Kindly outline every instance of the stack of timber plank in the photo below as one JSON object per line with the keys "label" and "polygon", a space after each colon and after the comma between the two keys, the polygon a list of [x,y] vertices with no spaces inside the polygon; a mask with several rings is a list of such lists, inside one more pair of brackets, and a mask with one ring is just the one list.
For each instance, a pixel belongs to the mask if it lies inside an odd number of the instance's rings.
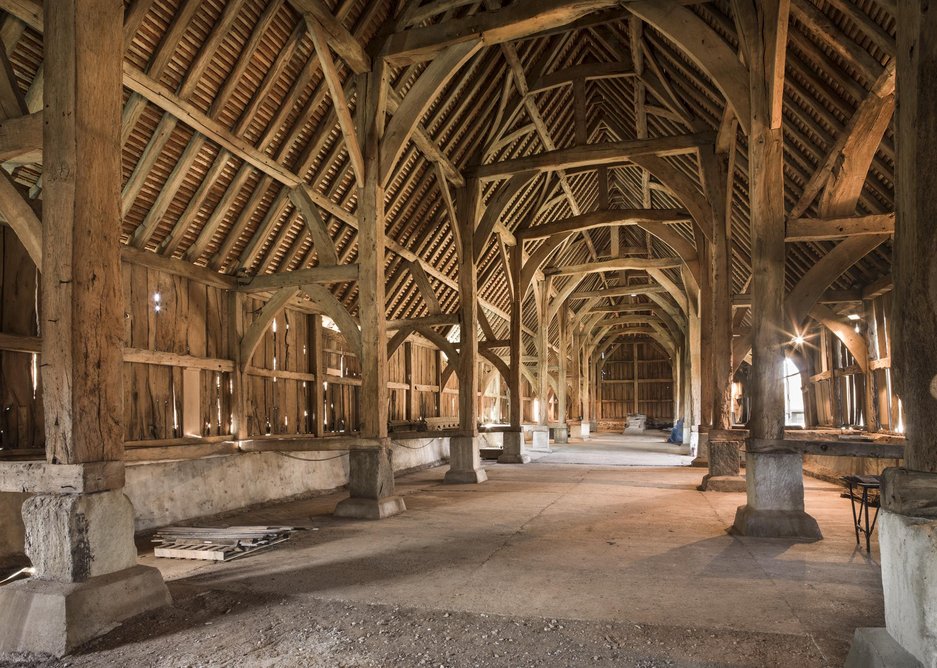
{"label": "stack of timber plank", "polygon": [[158,544],[154,551],[155,557],[217,561],[226,561],[247,555],[283,542],[289,539],[296,527],[280,526],[187,527],[174,526],[162,529],[153,537],[153,542]]}

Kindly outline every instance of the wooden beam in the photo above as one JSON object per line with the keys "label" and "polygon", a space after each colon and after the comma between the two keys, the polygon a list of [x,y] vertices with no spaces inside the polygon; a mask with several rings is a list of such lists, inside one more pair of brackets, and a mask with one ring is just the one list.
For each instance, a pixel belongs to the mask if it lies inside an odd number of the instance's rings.
{"label": "wooden beam", "polygon": [[242,373],[249,365],[253,354],[273,320],[300,291],[299,286],[289,286],[278,289],[255,317],[245,332],[239,344],[238,360]]}
{"label": "wooden beam", "polygon": [[400,103],[396,112],[387,126],[380,149],[380,170],[382,186],[386,185],[392,170],[425,113],[455,73],[478,52],[482,45],[479,40],[469,40],[446,49],[441,55],[428,65]]}
{"label": "wooden beam", "polygon": [[578,81],[598,80],[610,78],[631,77],[636,75],[632,62],[607,62],[605,63],[587,63],[576,65],[541,76],[528,87],[528,94],[538,93],[567,85],[572,85]]}
{"label": "wooden beam", "polygon": [[[895,66],[893,61],[884,71],[851,118],[804,187],[800,198],[791,209],[790,218],[799,218],[804,214],[819,194],[827,187],[835,171],[839,174],[838,179],[841,187],[847,187],[850,195],[855,194],[867,177],[869,166],[893,115],[895,100],[894,94],[896,75]],[[822,215],[854,215],[854,204],[851,211],[830,211]],[[841,195],[830,198],[827,207],[837,200],[847,198]]]}
{"label": "wooden beam", "polygon": [[[126,61],[124,61],[124,85],[141,95],[155,105],[170,113],[229,152],[285,186],[293,188],[304,182],[300,177],[251,145],[248,141],[234,135],[222,125],[199,110],[193,105],[181,99],[160,83],[154,81]],[[310,189],[310,195],[319,207],[348,224],[357,225],[356,217],[326,197]]]}
{"label": "wooden beam", "polygon": [[230,290],[237,288],[237,279],[187,262],[162,255],[137,249],[130,246],[122,246],[120,250],[121,254],[121,261],[128,263],[147,267],[202,283],[214,287]]}
{"label": "wooden beam", "polygon": [[708,75],[725,96],[747,135],[750,130],[750,120],[751,116],[747,69],[739,60],[737,53],[722,37],[698,16],[674,0],[645,0],[638,2],[631,2],[626,6],[632,13],[651,25],[676,44],[704,72]]}
{"label": "wooden beam", "polygon": [[[441,149],[438,144],[421,124],[417,122],[412,137],[413,144],[423,153],[426,158],[440,167],[448,180],[457,186],[462,187],[465,182],[460,170]],[[388,109],[391,114],[395,114],[402,100],[396,92],[389,88],[388,93]]]}
{"label": "wooden beam", "polygon": [[303,185],[291,190],[289,196],[291,201],[303,218],[311,237],[318,256],[319,266],[336,266],[339,262],[335,247],[327,226],[310,194],[310,189]]}
{"label": "wooden beam", "polygon": [[12,161],[21,164],[41,162],[43,125],[43,111],[37,112],[3,120],[0,124],[0,162]]}
{"label": "wooden beam", "polygon": [[232,360],[209,358],[143,349],[133,348],[123,348],[123,362],[187,368],[210,371],[231,372],[235,370],[235,364]]}
{"label": "wooden beam", "polygon": [[406,261],[409,270],[417,288],[427,305],[428,310],[431,315],[439,315],[442,311],[438,299],[426,273],[419,262]]}
{"label": "wooden beam", "polygon": [[909,472],[937,473],[937,451],[933,438],[937,425],[932,386],[937,375],[937,350],[933,344],[937,336],[937,310],[934,303],[933,257],[937,236],[937,93],[933,74],[937,65],[937,11],[927,3],[902,1],[897,2],[897,61],[900,98],[895,121],[897,138],[895,182],[896,186],[896,208],[900,213],[893,248],[895,285],[890,327],[893,338],[891,347],[892,369],[904,410],[907,438],[906,467]]}
{"label": "wooden beam", "polygon": [[755,399],[750,427],[752,438],[782,438],[784,426],[784,386],[781,378],[787,334],[784,313],[785,273],[784,216],[784,159],[781,109],[789,15],[786,0],[733,0],[732,4],[740,36],[741,49],[749,68],[748,86],[751,104],[748,115],[736,107],[736,116],[749,127],[749,194],[751,219],[753,283],[753,383]]}
{"label": "wooden beam", "polygon": [[635,258],[614,258],[609,260],[577,265],[546,267],[543,272],[545,276],[572,276],[607,271],[632,270],[663,269],[679,268],[683,261],[679,258],[653,258],[649,259]]}
{"label": "wooden beam", "polygon": [[0,170],[0,214],[7,223],[11,227],[33,262],[38,268],[42,268],[43,248],[43,237],[42,226],[35,212],[14,183],[11,176],[4,170]]}
{"label": "wooden beam", "polygon": [[[320,62],[321,69],[333,102],[333,106],[345,143],[356,179],[359,185],[363,183],[364,171],[364,161],[355,126],[344,93],[341,79],[326,42],[325,32],[318,20],[307,15],[307,26]],[[318,5],[314,0],[302,0],[303,4]],[[357,43],[349,33],[348,38]],[[295,3],[301,0],[290,0]]]}
{"label": "wooden beam", "polygon": [[320,266],[293,271],[262,275],[254,277],[248,282],[239,286],[238,291],[246,293],[264,292],[290,286],[300,286],[310,284],[325,284],[350,282],[358,279],[358,273],[359,269],[357,264],[345,265]]}
{"label": "wooden beam", "polygon": [[42,494],[86,494],[123,488],[125,479],[123,461],[108,461],[74,464],[54,464],[42,462],[28,461],[30,462],[0,462],[0,492],[8,492]]}
{"label": "wooden beam", "polygon": [[41,352],[42,341],[41,337],[23,336],[0,333],[0,350],[12,352],[33,353],[37,354]]}
{"label": "wooden beam", "polygon": [[785,242],[826,240],[868,235],[894,234],[895,226],[895,213],[886,213],[852,217],[817,219],[801,218],[788,220],[786,229]]}
{"label": "wooden beam", "polygon": [[709,132],[704,133],[638,140],[593,144],[549,151],[529,156],[468,168],[468,174],[483,180],[503,178],[523,172],[541,173],[579,167],[613,164],[628,161],[632,156],[653,155],[663,157],[694,153],[702,146],[713,143],[716,134]]}
{"label": "wooden beam", "polygon": [[648,286],[628,286],[605,289],[606,290],[581,291],[572,293],[569,298],[571,300],[578,300],[598,298],[625,296],[634,296],[654,294],[663,294],[667,292],[666,288],[656,285]]}
{"label": "wooden beam", "polygon": [[520,0],[505,8],[484,12],[426,27],[413,28],[392,34],[385,43],[381,51],[383,56],[393,65],[404,65],[431,59],[448,47],[475,40],[489,46],[515,40],[553,28],[569,24],[584,16],[598,10],[612,8],[618,5],[618,0]]}
{"label": "wooden beam", "polygon": [[873,299],[894,289],[894,280],[892,274],[887,274],[867,285],[861,290],[861,296],[863,300]]}
{"label": "wooden beam", "polygon": [[332,47],[352,69],[357,75],[370,71],[372,61],[359,42],[337,19],[321,0],[288,0],[295,9],[302,14],[312,32],[314,23],[326,34],[328,42]]}
{"label": "wooden beam", "polygon": [[692,222],[692,218],[686,210],[676,209],[612,209],[600,211],[594,211],[569,218],[535,226],[519,231],[517,236],[524,241],[548,237],[554,234],[563,233],[608,226],[629,225],[640,225],[644,223],[665,223],[672,224]]}
{"label": "wooden beam", "polygon": [[458,313],[454,314],[439,313],[434,315],[396,320],[386,320],[386,326],[387,330],[400,330],[405,328],[418,329],[429,327],[458,325],[461,321]]}

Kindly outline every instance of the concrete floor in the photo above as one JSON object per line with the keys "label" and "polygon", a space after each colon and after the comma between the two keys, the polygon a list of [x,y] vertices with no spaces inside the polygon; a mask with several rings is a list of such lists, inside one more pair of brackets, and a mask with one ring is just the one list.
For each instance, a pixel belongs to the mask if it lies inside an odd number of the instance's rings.
{"label": "concrete floor", "polygon": [[[379,522],[337,520],[328,515],[340,496],[334,495],[244,512],[225,519],[230,524],[290,524],[312,528],[273,550],[228,563],[211,565],[141,556],[141,562],[161,568],[187,621],[171,615],[127,626],[69,661],[71,665],[223,665],[233,637],[245,633],[250,645],[235,651],[246,665],[791,665],[842,665],[854,627],[884,625],[877,544],[870,557],[855,547],[849,504],[832,485],[806,478],[806,508],[818,519],[826,540],[814,543],[738,538],[725,533],[745,495],[695,491],[704,469],[676,466],[690,459],[662,442],[604,434],[588,443],[572,443],[525,466],[486,463],[489,481],[481,485],[441,485],[443,467],[399,478],[398,489],[406,498],[408,513]],[[193,596],[219,597],[218,612],[191,611]],[[250,653],[260,624],[264,657]],[[224,616],[232,605],[241,614],[236,626]],[[170,659],[179,642],[187,651],[178,661]],[[309,659],[313,641],[324,662]],[[322,634],[349,644],[328,645]],[[565,628],[562,642],[549,635]],[[446,624],[456,627],[441,641]]]}
{"label": "concrete floor", "polygon": [[531,458],[538,463],[595,465],[604,466],[688,466],[693,460],[688,447],[669,444],[666,440],[668,432],[656,431],[648,432],[642,435],[630,435],[626,437],[616,433],[598,433],[586,441],[575,439],[564,445],[550,444],[554,452],[549,454],[530,452]]}

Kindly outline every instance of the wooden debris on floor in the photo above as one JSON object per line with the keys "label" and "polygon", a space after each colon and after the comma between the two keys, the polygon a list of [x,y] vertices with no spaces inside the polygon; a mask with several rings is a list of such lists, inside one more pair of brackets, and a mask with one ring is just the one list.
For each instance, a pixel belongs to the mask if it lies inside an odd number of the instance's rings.
{"label": "wooden debris on floor", "polygon": [[155,557],[217,561],[227,561],[244,556],[286,541],[297,528],[284,526],[187,527],[175,526],[162,529],[154,536],[153,542],[160,544],[154,551]]}

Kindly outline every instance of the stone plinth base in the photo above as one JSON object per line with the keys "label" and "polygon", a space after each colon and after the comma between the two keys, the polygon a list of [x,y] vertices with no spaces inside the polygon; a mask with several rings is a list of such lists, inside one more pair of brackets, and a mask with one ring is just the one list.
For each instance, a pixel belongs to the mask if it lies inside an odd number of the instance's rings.
{"label": "stone plinth base", "polygon": [[374,499],[359,497],[351,497],[338,503],[333,514],[337,517],[355,519],[380,520],[404,512],[406,508],[403,498],[399,496],[390,496],[379,499]]}
{"label": "stone plinth base", "polygon": [[857,628],[845,664],[845,668],[922,668],[923,664],[908,652],[883,628]]}
{"label": "stone plinth base", "polygon": [[747,488],[745,477],[740,475],[730,476],[715,476],[708,472],[703,478],[700,485],[698,487],[699,491],[722,492],[745,492]]}
{"label": "stone plinth base", "polygon": [[450,469],[445,475],[443,483],[461,484],[480,483],[487,480],[487,476],[481,465],[481,460],[478,439],[470,436],[455,436],[450,439]]}
{"label": "stone plinth base", "polygon": [[531,429],[532,437],[531,450],[535,452],[548,453],[553,452],[549,445],[549,429],[545,426],[539,426]]}
{"label": "stone plinth base", "polygon": [[757,537],[771,537],[813,540],[821,539],[822,535],[815,519],[804,511],[804,496],[802,458],[800,454],[776,454],[747,452],[746,473],[747,505],[739,507],[734,524],[736,534]]}
{"label": "stone plinth base", "polygon": [[892,511],[889,507],[889,497],[883,497],[884,505],[878,519],[881,554],[886,626],[891,637],[916,659],[926,666],[937,666],[937,520],[903,515]]}
{"label": "stone plinth base", "polygon": [[386,447],[364,450],[351,450],[350,455],[349,488],[350,497],[338,503],[334,512],[337,517],[360,519],[382,519],[405,511],[406,507],[402,498],[394,494],[394,475],[392,457],[392,451]]}
{"label": "stone plinth base", "polygon": [[553,427],[554,439],[554,444],[567,444],[569,436],[569,429],[567,425],[558,425]]}
{"label": "stone plinth base", "polygon": [[152,567],[134,566],[127,569],[91,578],[83,582],[70,583],[33,579],[16,582],[0,588],[0,653],[23,652],[63,656],[83,644],[106,633],[131,617],[171,604],[171,598],[159,571]]}
{"label": "stone plinth base", "polygon": [[804,511],[800,510],[756,509],[749,505],[745,505],[738,508],[733,527],[733,531],[739,535],[753,537],[776,538],[789,538],[809,540],[818,540],[822,538],[822,534],[815,519]]}
{"label": "stone plinth base", "polygon": [[707,451],[709,463],[710,474],[713,476],[738,476],[741,470],[740,463],[740,441],[709,440],[707,446]]}
{"label": "stone plinth base", "polygon": [[137,554],[134,542],[134,518],[132,505],[121,489],[87,494],[36,494],[23,503],[23,515],[25,526],[25,549],[40,579],[69,583],[78,582],[131,568],[137,564]]}
{"label": "stone plinth base", "polygon": [[739,441],[710,440],[707,445],[709,473],[705,475],[698,489],[702,491],[737,492],[744,492],[747,488],[745,478],[740,475]]}
{"label": "stone plinth base", "polygon": [[525,464],[530,462],[530,457],[525,454],[524,449],[524,440],[522,432],[518,431],[511,431],[503,433],[503,452],[498,459],[498,463],[507,464]]}

